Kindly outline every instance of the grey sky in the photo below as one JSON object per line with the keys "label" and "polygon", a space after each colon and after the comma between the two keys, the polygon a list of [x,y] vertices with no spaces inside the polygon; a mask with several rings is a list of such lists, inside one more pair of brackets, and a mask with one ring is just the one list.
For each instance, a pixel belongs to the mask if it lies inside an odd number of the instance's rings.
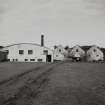
{"label": "grey sky", "polygon": [[94,44],[105,47],[105,0],[0,0],[0,45],[7,45],[13,43],[30,42],[35,43],[39,43],[40,45],[40,36],[41,34],[45,34],[45,45],[48,46],[52,46],[56,44],[60,44],[72,46],[77,44],[82,45],[92,45]]}

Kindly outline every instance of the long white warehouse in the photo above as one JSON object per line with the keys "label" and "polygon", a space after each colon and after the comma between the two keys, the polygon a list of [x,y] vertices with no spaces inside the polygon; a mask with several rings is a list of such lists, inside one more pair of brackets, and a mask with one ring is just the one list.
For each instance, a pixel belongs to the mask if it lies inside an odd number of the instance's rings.
{"label": "long white warehouse", "polygon": [[38,45],[39,44],[27,43],[18,43],[20,44],[15,44],[7,46],[2,49],[2,51],[6,51],[7,53],[7,58],[9,61],[13,61],[26,62],[53,62],[53,51],[50,49],[46,47]]}
{"label": "long white warehouse", "polygon": [[8,52],[7,53],[7,57],[8,61],[21,62],[53,62],[53,58],[54,54],[52,49],[51,51],[51,49],[44,46],[44,39],[43,37],[45,36],[41,36],[41,45],[37,44],[29,43],[22,43],[10,45],[3,48],[2,47],[2,51]]}

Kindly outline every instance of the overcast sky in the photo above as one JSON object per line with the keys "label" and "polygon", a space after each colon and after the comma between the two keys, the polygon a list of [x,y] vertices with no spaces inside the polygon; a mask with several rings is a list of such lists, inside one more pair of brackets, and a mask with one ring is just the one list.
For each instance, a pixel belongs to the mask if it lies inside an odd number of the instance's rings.
{"label": "overcast sky", "polygon": [[25,42],[30,43],[39,43],[40,45],[40,35],[43,34],[45,35],[45,45],[50,47],[51,46],[59,44],[72,46],[77,44],[80,45],[93,45],[95,44],[100,46],[105,47],[105,0],[0,0],[0,45],[6,45],[14,43],[21,43]]}

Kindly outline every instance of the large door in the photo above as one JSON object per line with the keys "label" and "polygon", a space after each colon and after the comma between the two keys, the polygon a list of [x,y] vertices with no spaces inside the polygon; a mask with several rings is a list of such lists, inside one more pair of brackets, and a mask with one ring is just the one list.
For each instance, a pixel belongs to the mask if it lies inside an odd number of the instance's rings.
{"label": "large door", "polygon": [[52,60],[52,56],[51,55],[47,55],[47,62],[51,62]]}

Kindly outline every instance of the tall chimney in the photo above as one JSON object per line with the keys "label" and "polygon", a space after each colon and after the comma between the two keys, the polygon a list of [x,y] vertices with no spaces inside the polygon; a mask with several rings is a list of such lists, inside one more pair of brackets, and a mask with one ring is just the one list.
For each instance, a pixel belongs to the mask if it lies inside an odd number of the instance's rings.
{"label": "tall chimney", "polygon": [[44,46],[44,35],[41,35],[41,46]]}

